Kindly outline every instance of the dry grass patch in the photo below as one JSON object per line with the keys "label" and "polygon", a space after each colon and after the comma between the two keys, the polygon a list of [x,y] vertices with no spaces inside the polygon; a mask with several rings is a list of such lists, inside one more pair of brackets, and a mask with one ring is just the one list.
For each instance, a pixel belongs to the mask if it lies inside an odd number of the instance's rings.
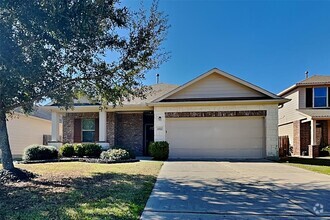
{"label": "dry grass patch", "polygon": [[96,164],[76,162],[64,162],[62,163],[32,164],[21,164],[16,166],[40,175],[39,177],[29,182],[12,183],[1,185],[0,196],[0,210],[1,216],[5,219],[138,219],[141,214],[152,189],[158,173],[162,165],[162,162],[145,162],[122,164]]}

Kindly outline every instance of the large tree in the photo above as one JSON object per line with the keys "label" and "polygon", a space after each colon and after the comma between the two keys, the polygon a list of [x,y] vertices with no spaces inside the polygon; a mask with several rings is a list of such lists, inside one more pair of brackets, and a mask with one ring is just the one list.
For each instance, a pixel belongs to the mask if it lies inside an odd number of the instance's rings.
{"label": "large tree", "polygon": [[156,1],[148,10],[142,8],[137,11],[133,11],[123,6],[116,0],[0,0],[0,148],[2,152],[2,160],[3,168],[9,170],[14,169],[6,124],[7,116],[16,108],[20,107],[26,113],[31,112],[35,103],[39,102],[47,98],[60,106],[67,108],[72,107],[73,101],[77,94],[82,94],[102,104],[110,103],[115,104],[124,98],[143,97],[146,88],[143,84],[143,80],[147,71],[158,67],[167,57],[166,53],[162,51],[161,45],[165,37],[168,26],[166,16],[158,10]]}

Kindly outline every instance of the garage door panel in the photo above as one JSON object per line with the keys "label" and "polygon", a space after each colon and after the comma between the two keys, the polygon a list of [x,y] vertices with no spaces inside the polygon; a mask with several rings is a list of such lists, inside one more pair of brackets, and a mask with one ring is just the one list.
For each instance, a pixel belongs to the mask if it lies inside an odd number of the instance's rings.
{"label": "garage door panel", "polygon": [[170,144],[170,157],[173,158],[262,158],[264,153],[264,125],[263,118],[259,117],[241,117],[237,118],[195,118],[173,119],[166,119],[166,131],[167,129],[166,139]]}
{"label": "garage door panel", "polygon": [[[202,151],[199,149],[189,149],[187,152],[187,149],[183,148],[175,148],[171,151],[170,156],[170,158],[193,159],[227,159],[254,158],[262,158],[263,154],[259,147],[258,148],[252,149],[248,149],[244,150],[240,149],[211,149],[207,148],[207,151]],[[237,154],[237,150],[241,151],[240,152],[239,155]]]}

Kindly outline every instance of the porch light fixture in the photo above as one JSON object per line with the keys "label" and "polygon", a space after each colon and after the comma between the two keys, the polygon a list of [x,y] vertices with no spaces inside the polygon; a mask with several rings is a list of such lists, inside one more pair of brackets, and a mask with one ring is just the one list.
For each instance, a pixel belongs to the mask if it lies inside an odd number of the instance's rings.
{"label": "porch light fixture", "polygon": [[159,115],[158,120],[161,121],[162,119],[161,115],[160,117]]}

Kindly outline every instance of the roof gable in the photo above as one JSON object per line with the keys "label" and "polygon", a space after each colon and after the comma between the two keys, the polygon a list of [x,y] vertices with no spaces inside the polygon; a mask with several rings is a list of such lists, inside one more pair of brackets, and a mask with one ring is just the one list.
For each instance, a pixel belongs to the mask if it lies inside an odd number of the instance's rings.
{"label": "roof gable", "polygon": [[212,69],[204,74],[163,96],[154,101],[157,102],[163,101],[186,100],[191,100],[189,101],[198,100],[232,100],[260,99],[279,98],[279,97],[269,92],[236,77],[222,71],[218,69]]}

